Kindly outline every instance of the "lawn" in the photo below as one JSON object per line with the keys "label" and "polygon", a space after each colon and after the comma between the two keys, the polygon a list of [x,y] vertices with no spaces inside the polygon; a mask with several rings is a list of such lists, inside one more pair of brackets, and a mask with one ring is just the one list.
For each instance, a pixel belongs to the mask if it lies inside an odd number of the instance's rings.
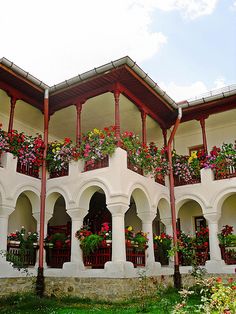
{"label": "lawn", "polygon": [[[31,313],[54,314],[74,314],[79,313],[84,314],[95,313],[93,314],[110,313],[135,314],[140,313],[171,314],[173,310],[174,305],[179,302],[180,298],[178,293],[175,289],[171,288],[157,294],[157,296],[152,298],[144,298],[140,300],[128,300],[125,302],[116,303],[100,302],[76,298],[69,298],[69,297],[60,299],[52,298],[39,298],[31,294],[20,295],[16,295],[6,298],[0,299],[0,313],[5,314],[22,313],[26,314]],[[200,304],[199,296],[190,296],[188,303],[189,306]],[[194,313],[194,311],[190,308],[188,313]]]}

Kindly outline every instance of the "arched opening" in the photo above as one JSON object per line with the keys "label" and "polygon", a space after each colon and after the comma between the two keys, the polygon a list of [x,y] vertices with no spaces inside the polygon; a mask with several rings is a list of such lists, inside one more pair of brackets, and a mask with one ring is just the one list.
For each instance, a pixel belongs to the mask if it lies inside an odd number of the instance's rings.
{"label": "arched opening", "polygon": [[206,227],[206,221],[203,215],[202,209],[198,202],[194,200],[187,200],[180,208],[178,212],[177,229],[180,231],[182,231],[187,234],[195,235],[196,231],[199,231],[201,227]]}
{"label": "arched opening", "polygon": [[153,234],[154,252],[155,260],[156,262],[160,262],[162,266],[170,264],[169,263],[169,259],[168,252],[171,248],[171,235],[166,234],[166,228],[162,221],[161,221],[159,208],[157,208],[156,216],[154,220],[152,225],[153,229]]}
{"label": "arched opening", "polygon": [[235,234],[236,232],[236,193],[234,193],[226,198],[226,199],[223,203],[221,209],[221,217],[219,221],[219,229],[222,229],[223,226],[228,225],[232,226],[234,230]]}
{"label": "arched opening", "polygon": [[8,243],[7,250],[8,252],[7,259],[17,266],[22,267],[34,266],[36,262],[37,240],[38,240],[37,229],[37,223],[35,219],[32,214],[32,205],[29,199],[24,192],[19,195],[17,199],[15,210],[10,214],[8,222]]}
{"label": "arched opening", "polygon": [[137,209],[135,201],[133,197],[132,195],[130,201],[130,206],[129,208],[125,214],[125,227],[132,226],[132,227],[135,233],[141,230],[142,228],[142,223],[141,219],[137,216]]}
{"label": "arched opening", "polygon": [[21,193],[18,198],[16,204],[15,210],[10,214],[8,224],[8,233],[12,233],[16,231],[16,230],[20,230],[22,226],[23,226],[26,231],[26,233],[31,232],[36,232],[37,228],[37,223],[35,219],[32,214],[32,206],[30,201],[28,197],[23,193]]}
{"label": "arched opening", "polygon": [[85,266],[90,268],[97,269],[104,268],[105,262],[111,261],[112,249],[111,239],[112,233],[111,234],[112,226],[112,218],[111,214],[106,205],[106,196],[104,192],[101,188],[90,187],[88,191],[90,192],[87,196],[87,200],[89,203],[89,207],[88,214],[84,217],[82,230],[88,230],[89,234],[86,232],[87,235],[82,238],[81,246],[83,253],[83,261]]}
{"label": "arched opening", "polygon": [[135,267],[144,267],[146,263],[146,256],[145,251],[147,247],[148,240],[147,236],[142,230],[142,221],[138,216],[138,212],[148,211],[147,204],[147,200],[145,195],[141,189],[137,188],[133,192],[130,198],[130,205],[129,209],[125,212],[125,228],[126,250],[126,260],[132,262]]}
{"label": "arched opening", "polygon": [[90,227],[91,232],[96,233],[97,233],[101,230],[102,224],[107,222],[110,226],[111,228],[112,219],[111,214],[106,205],[106,198],[105,194],[102,190],[98,190],[100,191],[95,192],[92,196],[89,203],[89,211],[87,215],[85,216],[84,221],[84,225],[86,225]]}
{"label": "arched opening", "polygon": [[221,216],[219,222],[219,241],[221,250],[222,258],[225,262],[225,263],[229,265],[236,264],[236,208],[236,193],[229,195],[224,201],[221,207]]}
{"label": "arched opening", "polygon": [[48,222],[47,234],[46,241],[46,261],[48,266],[52,268],[62,268],[64,263],[70,261],[71,249],[71,220],[70,216],[66,213],[66,205],[63,196],[59,195],[59,196],[55,202],[53,212],[53,216]]}
{"label": "arched opening", "polygon": [[186,266],[195,264],[200,265],[205,265],[205,263],[209,258],[209,233],[206,221],[203,215],[202,209],[199,203],[195,200],[187,199],[180,208],[178,212],[177,227],[178,233],[179,255],[180,265]]}

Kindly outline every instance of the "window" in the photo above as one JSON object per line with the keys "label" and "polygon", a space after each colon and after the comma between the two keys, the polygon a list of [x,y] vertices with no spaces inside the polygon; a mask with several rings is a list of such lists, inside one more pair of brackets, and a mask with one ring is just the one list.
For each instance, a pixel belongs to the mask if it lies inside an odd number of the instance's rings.
{"label": "window", "polygon": [[190,157],[193,152],[197,152],[197,153],[202,150],[204,150],[204,148],[203,144],[199,144],[201,145],[192,146],[194,147],[189,147],[189,153]]}
{"label": "window", "polygon": [[204,227],[205,229],[206,225],[206,219],[202,216],[199,216],[195,217],[195,229],[196,233],[198,231],[200,231],[201,227]]}

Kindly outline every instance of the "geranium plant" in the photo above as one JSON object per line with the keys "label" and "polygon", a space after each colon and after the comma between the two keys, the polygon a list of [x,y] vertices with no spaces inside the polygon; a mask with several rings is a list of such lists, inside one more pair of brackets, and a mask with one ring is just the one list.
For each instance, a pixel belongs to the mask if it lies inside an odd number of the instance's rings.
{"label": "geranium plant", "polygon": [[114,152],[116,147],[115,130],[114,127],[109,127],[107,128],[102,129],[104,130],[100,130],[96,128],[91,131],[90,131],[83,135],[82,140],[80,146],[80,158],[84,160],[89,164],[94,164],[97,160],[101,160],[107,157],[107,156],[111,156]]}
{"label": "geranium plant", "polygon": [[236,246],[236,235],[234,234],[233,233],[233,226],[225,225],[223,227],[221,231],[218,235],[218,237],[220,245],[227,247],[230,246]]}
{"label": "geranium plant", "polygon": [[172,237],[164,232],[163,232],[159,235],[153,234],[153,240],[155,252],[155,255],[156,261],[160,262],[163,265],[168,265],[169,261],[169,252],[171,249],[172,241]]}
{"label": "geranium plant", "polygon": [[49,172],[54,172],[63,170],[67,169],[69,163],[73,160],[77,160],[79,156],[79,153],[77,148],[72,142],[70,138],[65,138],[63,142],[55,141],[49,144],[48,147],[47,155],[46,159],[47,161],[47,165]]}

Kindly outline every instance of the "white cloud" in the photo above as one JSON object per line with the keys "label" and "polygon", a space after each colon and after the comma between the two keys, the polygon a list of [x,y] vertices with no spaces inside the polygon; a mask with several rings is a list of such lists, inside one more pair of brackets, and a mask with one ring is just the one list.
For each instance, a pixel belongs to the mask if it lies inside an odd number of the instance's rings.
{"label": "white cloud", "polygon": [[205,84],[201,81],[197,81],[189,85],[178,85],[174,82],[171,82],[167,84],[163,83],[158,84],[163,90],[167,92],[168,95],[178,102],[179,101],[186,100],[193,97],[193,96],[201,94],[207,92],[207,88]]}
{"label": "white cloud", "polygon": [[209,89],[203,81],[197,81],[192,83],[188,85],[179,85],[174,82],[171,82],[167,84],[163,82],[158,85],[171,97],[177,102],[185,100],[192,99],[210,91],[221,88],[228,85],[224,77],[219,77],[214,81],[212,86]]}
{"label": "white cloud", "polygon": [[148,0],[142,1],[144,0],[139,0],[140,4],[144,2],[143,6],[148,6],[150,10],[150,8],[156,8],[160,9],[164,11],[170,11],[177,10],[181,12],[181,13],[185,18],[194,19],[204,15],[208,15],[212,14],[215,8],[217,3],[220,0],[163,0]]}
{"label": "white cloud", "polygon": [[167,41],[166,36],[160,32],[151,31],[150,27],[151,23],[150,7],[141,6],[134,0],[121,0],[117,1],[105,0],[88,0],[84,1],[72,0],[34,0],[9,0],[1,4],[0,29],[4,30],[1,34],[1,39],[0,56],[4,56],[49,84],[54,84],[90,69],[94,66],[98,66],[126,55],[130,55],[133,59],[139,63],[150,58],[156,54]]}

